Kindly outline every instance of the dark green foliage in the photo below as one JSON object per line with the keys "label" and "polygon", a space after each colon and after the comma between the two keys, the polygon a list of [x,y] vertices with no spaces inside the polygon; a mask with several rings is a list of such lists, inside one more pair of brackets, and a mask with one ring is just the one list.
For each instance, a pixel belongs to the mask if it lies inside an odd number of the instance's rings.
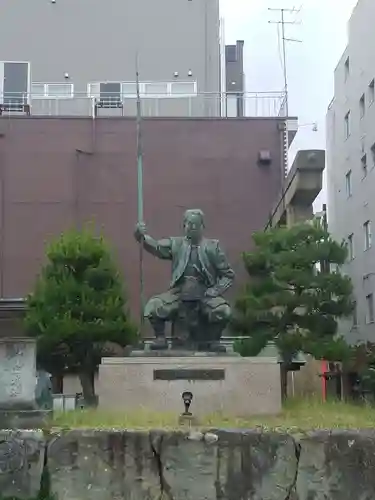
{"label": "dark green foliage", "polygon": [[371,342],[363,342],[352,347],[352,356],[346,368],[358,374],[359,386],[358,388],[360,392],[371,395],[372,402],[374,401],[375,395],[375,343]]}
{"label": "dark green foliage", "polygon": [[[257,355],[270,341],[274,341],[285,363],[289,363],[299,350],[311,354],[315,357],[338,361],[348,356],[348,348],[344,340],[337,336],[337,320],[341,317],[350,315],[353,307],[351,296],[352,288],[350,279],[342,275],[338,269],[345,261],[347,254],[346,245],[335,242],[325,230],[317,223],[307,223],[289,228],[275,228],[254,234],[255,252],[243,253],[245,267],[251,280],[236,302],[233,326],[238,335],[250,336],[250,340],[243,341],[238,350],[244,355]],[[318,265],[325,262],[323,270]]]}
{"label": "dark green foliage", "polygon": [[[77,370],[93,381],[93,374],[103,354],[114,344],[125,346],[133,342],[136,336],[134,325],[130,322],[121,280],[104,240],[87,230],[81,232],[72,231],[64,234],[47,247],[47,262],[38,278],[33,292],[27,299],[27,311],[25,322],[28,332],[38,338],[38,359],[43,368],[53,373],[60,372],[66,368]],[[87,393],[88,388],[83,387],[83,391]]]}

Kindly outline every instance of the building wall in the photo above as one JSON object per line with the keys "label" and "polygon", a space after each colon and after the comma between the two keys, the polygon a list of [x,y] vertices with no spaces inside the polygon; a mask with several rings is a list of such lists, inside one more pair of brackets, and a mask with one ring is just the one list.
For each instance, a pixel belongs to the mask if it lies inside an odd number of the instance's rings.
{"label": "building wall", "polygon": [[[69,228],[92,220],[113,246],[115,256],[125,276],[133,314],[138,317],[139,300],[138,247],[133,238],[133,231],[137,217],[136,126],[134,119],[116,119],[2,118],[0,122],[0,295],[4,297],[21,297],[29,292],[44,260],[45,242]],[[180,234],[183,211],[190,207],[201,207],[206,214],[207,235],[220,239],[238,276],[236,286],[228,297],[232,296],[244,280],[241,252],[251,248],[251,233],[264,227],[271,209],[281,188],[281,134],[277,119],[212,119],[208,120],[170,119],[150,119],[143,122],[144,146],[144,193],[145,217],[150,233],[157,237]],[[146,255],[144,264],[146,297],[168,288],[170,273],[169,265]],[[269,149],[273,160],[269,166],[259,166],[257,162],[259,149]]]}
{"label": "building wall", "polygon": [[[21,0],[1,0],[0,61],[30,61],[32,82],[59,83],[68,81],[74,84],[75,92],[85,95],[88,83],[110,81],[135,82],[136,53],[138,52],[140,80],[167,82],[175,80],[174,73],[178,72],[178,81],[197,80],[198,92],[218,92],[220,88],[219,19],[219,0],[160,0],[156,1],[142,0],[79,0],[35,0],[28,2]],[[64,73],[69,73],[69,80],[65,80]],[[187,76],[190,69],[193,76]]]}
{"label": "building wall", "polygon": [[[375,156],[371,150],[375,143],[375,105],[372,101],[372,92],[368,84],[375,78],[375,44],[373,40],[373,20],[375,16],[375,3],[371,0],[360,0],[354,10],[349,23],[349,34],[348,45],[335,70],[334,98],[329,108],[327,118],[327,167],[328,189],[328,215],[329,229],[338,240],[347,239],[353,233],[354,258],[344,268],[353,281],[357,303],[357,312],[358,326],[354,328],[352,320],[343,323],[342,330],[351,341],[375,338],[375,324],[369,321],[365,295],[375,293],[375,245],[364,251],[365,238],[363,224],[369,220],[375,228],[375,200],[374,196],[375,182]],[[346,138],[345,127],[345,116],[350,110],[350,134]],[[347,191],[346,176],[351,170],[351,194]],[[365,154],[367,161],[367,174],[363,171],[361,160]],[[365,99],[363,118],[360,102],[362,94]],[[349,71],[346,69],[349,60]]]}

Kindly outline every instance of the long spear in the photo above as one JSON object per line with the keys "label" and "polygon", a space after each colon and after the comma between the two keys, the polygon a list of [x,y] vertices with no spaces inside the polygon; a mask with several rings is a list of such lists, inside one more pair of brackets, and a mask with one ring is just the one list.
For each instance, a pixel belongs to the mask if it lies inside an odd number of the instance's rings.
{"label": "long spear", "polygon": [[[137,132],[137,178],[138,200],[138,223],[144,223],[143,202],[143,155],[142,144],[141,121],[141,105],[139,80],[138,57],[138,52],[136,58],[136,83],[137,105],[137,118],[136,122],[137,126],[136,128]],[[140,242],[139,251],[139,266],[140,288],[140,333],[143,334],[144,314],[144,280],[143,259],[144,241],[142,237]]]}

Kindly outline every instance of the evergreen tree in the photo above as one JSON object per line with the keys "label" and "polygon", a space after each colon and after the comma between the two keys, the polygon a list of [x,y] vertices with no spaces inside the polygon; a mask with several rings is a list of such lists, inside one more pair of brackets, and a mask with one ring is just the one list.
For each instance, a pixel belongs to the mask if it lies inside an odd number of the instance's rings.
{"label": "evergreen tree", "polygon": [[236,333],[250,338],[239,343],[238,349],[242,355],[256,356],[270,341],[274,341],[281,357],[283,396],[286,396],[286,373],[294,356],[299,352],[312,354],[315,358],[339,361],[348,355],[349,348],[344,340],[337,333],[338,319],[350,315],[353,307],[351,296],[352,286],[350,279],[342,275],[339,269],[346,259],[347,251],[345,244],[338,244],[318,222],[312,222],[293,226],[289,228],[279,227],[254,234],[255,251],[242,254],[245,266],[251,280],[236,302],[233,326]]}
{"label": "evergreen tree", "polygon": [[136,339],[136,329],[130,320],[126,306],[126,301],[121,280],[108,248],[103,239],[86,230],[82,232],[73,231],[65,233],[47,247],[47,262],[36,282],[34,290],[27,300],[27,310],[25,322],[28,333],[38,339],[38,357],[44,368],[53,372],[64,370],[76,370],[79,375],[85,400],[89,404],[93,404],[95,400],[94,376],[102,355],[108,351],[109,346],[114,344],[125,347]]}

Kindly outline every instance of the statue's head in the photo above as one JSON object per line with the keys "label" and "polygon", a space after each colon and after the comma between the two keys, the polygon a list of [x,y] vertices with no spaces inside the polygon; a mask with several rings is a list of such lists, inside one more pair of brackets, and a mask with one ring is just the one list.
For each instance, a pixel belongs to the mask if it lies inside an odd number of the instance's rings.
{"label": "statue's head", "polygon": [[185,212],[183,221],[184,227],[185,236],[193,241],[199,241],[203,235],[204,225],[204,214],[202,210],[198,209],[190,209]]}

